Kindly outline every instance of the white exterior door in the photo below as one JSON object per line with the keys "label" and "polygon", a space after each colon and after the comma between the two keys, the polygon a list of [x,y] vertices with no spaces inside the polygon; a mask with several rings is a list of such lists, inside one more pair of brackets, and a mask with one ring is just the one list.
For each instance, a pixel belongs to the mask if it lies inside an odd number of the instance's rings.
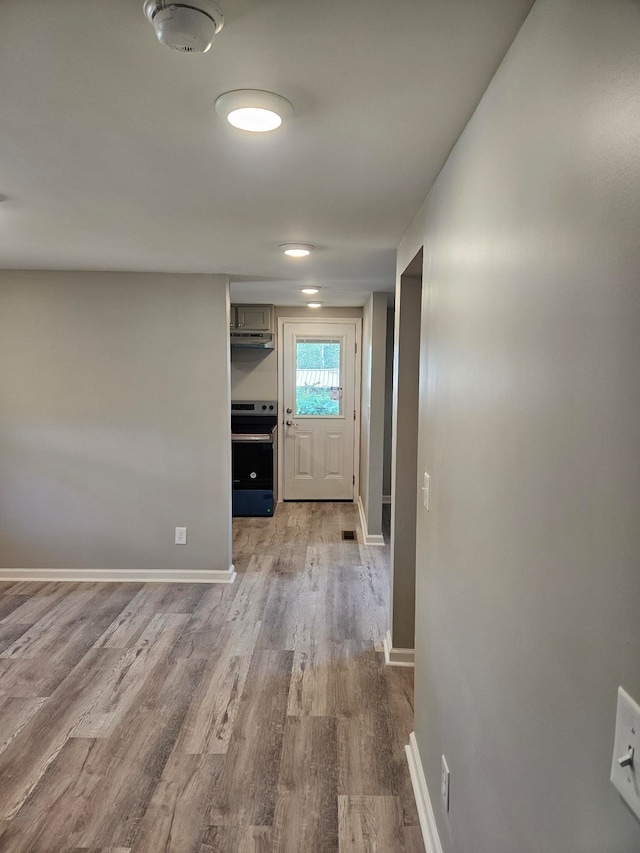
{"label": "white exterior door", "polygon": [[283,490],[285,500],[353,500],[356,409],[356,323],[306,323],[284,322],[283,327],[283,399],[284,419],[283,428],[284,466]]}

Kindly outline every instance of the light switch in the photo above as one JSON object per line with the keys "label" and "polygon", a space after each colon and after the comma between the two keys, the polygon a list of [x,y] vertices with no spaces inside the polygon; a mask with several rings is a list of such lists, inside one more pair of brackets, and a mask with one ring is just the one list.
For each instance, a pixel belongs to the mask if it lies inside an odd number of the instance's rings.
{"label": "light switch", "polygon": [[611,782],[634,813],[640,820],[640,707],[626,692],[623,688],[619,686],[618,694],[615,738],[611,774]]}
{"label": "light switch", "polygon": [[430,475],[425,472],[424,477],[422,490],[423,494],[423,504],[426,511],[429,511],[430,487]]}
{"label": "light switch", "polygon": [[449,806],[450,798],[449,800],[450,784],[450,773],[446,759],[444,755],[441,756],[441,797],[444,808],[446,812],[449,812]]}

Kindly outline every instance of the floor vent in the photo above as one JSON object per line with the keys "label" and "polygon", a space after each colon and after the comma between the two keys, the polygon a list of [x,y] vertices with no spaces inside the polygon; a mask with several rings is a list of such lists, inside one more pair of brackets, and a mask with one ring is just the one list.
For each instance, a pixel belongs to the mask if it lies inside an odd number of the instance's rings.
{"label": "floor vent", "polygon": [[356,534],[354,530],[342,530],[342,541],[357,541]]}

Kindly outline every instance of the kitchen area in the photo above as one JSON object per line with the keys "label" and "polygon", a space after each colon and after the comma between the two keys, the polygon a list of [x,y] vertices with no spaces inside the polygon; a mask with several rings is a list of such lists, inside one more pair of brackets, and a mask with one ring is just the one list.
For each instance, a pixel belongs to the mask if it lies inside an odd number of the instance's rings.
{"label": "kitchen area", "polygon": [[328,320],[339,318],[362,318],[362,307],[324,307],[320,310],[298,305],[284,306],[232,303],[230,315],[232,483],[232,508],[234,517],[252,516],[270,517],[274,514],[279,497],[278,485],[282,478],[282,451],[284,436],[279,435],[279,431],[286,427],[280,422],[284,416],[280,408],[281,388],[279,339],[278,325],[290,320],[318,322],[319,316]]}

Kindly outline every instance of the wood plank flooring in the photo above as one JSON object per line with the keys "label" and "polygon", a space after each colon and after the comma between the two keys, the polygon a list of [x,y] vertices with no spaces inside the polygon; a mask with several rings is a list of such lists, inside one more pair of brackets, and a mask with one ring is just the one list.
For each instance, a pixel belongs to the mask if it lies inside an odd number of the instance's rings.
{"label": "wood plank flooring", "polygon": [[386,550],[341,541],[342,529],[358,529],[357,511],[352,504],[299,504],[280,504],[272,519],[234,519],[234,560],[239,577],[233,585],[0,583],[0,853],[360,853],[424,853],[404,751],[413,723],[412,670],[385,667],[381,645],[388,619],[388,556]]}

